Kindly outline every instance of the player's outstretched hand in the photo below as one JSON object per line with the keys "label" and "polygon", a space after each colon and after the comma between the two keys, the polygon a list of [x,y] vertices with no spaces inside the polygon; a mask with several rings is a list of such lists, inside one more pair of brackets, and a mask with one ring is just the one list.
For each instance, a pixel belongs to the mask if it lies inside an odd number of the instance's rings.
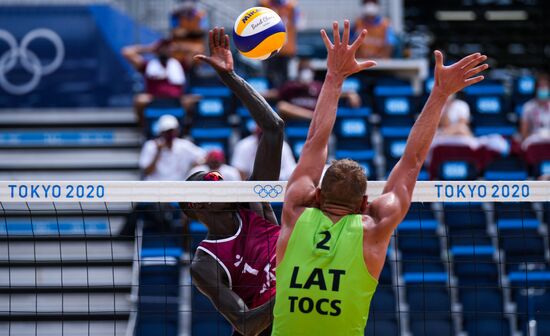
{"label": "player's outstretched hand", "polygon": [[437,49],[434,53],[435,57],[434,88],[433,90],[448,96],[460,91],[464,88],[484,80],[484,76],[481,75],[477,76],[480,72],[489,68],[489,64],[481,64],[487,60],[487,56],[477,53],[472,54],[465,57],[459,61],[451,65],[447,66],[444,65],[443,54]]}
{"label": "player's outstretched hand", "polygon": [[214,29],[209,31],[209,44],[210,56],[208,57],[204,55],[197,55],[193,58],[197,60],[203,61],[211,65],[215,70],[223,72],[228,72],[233,71],[234,67],[233,57],[229,48],[229,36],[225,32],[223,27],[221,28],[215,27]]}
{"label": "player's outstretched hand", "polygon": [[321,35],[325,44],[328,53],[327,62],[327,74],[335,75],[335,76],[343,78],[366,69],[370,68],[376,65],[376,62],[369,60],[361,62],[358,62],[355,57],[356,52],[363,42],[367,34],[367,30],[364,29],[354,42],[350,46],[349,42],[350,34],[350,25],[349,20],[344,20],[344,30],[341,41],[338,22],[333,22],[333,33],[334,43],[331,42],[325,30],[321,30]]}

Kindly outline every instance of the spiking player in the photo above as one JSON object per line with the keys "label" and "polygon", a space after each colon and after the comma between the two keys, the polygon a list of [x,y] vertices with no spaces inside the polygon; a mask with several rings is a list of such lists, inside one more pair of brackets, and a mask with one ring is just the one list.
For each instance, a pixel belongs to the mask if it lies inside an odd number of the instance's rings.
{"label": "spiking player", "polygon": [[[201,242],[195,255],[191,267],[193,281],[197,288],[211,300],[218,310],[233,326],[236,334],[255,335],[269,335],[275,294],[275,261],[276,243],[280,228],[269,203],[238,204],[228,203],[192,203],[180,205],[187,215],[202,222],[208,229],[207,238]],[[224,83],[243,102],[262,131],[250,180],[274,181],[279,179],[284,132],[284,123],[259,93],[234,72],[232,55],[229,49],[229,38],[222,29],[214,28],[209,34],[210,57],[200,55],[195,58],[211,65]],[[193,181],[218,181],[224,179],[219,172],[197,172],[187,179]]]}

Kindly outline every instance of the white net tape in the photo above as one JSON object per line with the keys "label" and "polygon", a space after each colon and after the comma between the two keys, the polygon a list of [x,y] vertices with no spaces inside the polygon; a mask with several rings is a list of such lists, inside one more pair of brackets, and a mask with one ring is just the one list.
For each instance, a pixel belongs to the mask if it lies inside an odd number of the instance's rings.
{"label": "white net tape", "polygon": [[[137,181],[130,182],[114,181],[95,182],[85,181],[76,182],[22,181],[0,181],[0,202],[263,202],[283,202],[286,183],[283,181],[197,182],[159,182]],[[550,181],[419,181],[416,186],[413,196],[413,202],[541,202],[550,200]],[[380,195],[385,185],[385,181],[369,181],[367,189],[367,194],[371,200]]]}

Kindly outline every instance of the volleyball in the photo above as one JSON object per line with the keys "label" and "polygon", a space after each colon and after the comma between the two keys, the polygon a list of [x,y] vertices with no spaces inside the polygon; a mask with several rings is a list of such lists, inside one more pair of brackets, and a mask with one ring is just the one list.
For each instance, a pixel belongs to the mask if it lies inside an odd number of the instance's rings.
{"label": "volleyball", "polygon": [[248,9],[238,16],[234,26],[233,35],[234,44],[241,54],[249,59],[263,60],[267,59],[278,52],[282,48],[286,41],[286,31],[284,23],[277,13],[270,9],[263,7],[254,7]]}

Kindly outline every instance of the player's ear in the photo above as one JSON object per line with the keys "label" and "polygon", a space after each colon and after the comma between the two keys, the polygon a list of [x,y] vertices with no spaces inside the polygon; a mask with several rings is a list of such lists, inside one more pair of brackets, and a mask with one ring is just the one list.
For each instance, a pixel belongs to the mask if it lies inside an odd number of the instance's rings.
{"label": "player's ear", "polygon": [[364,194],[360,209],[360,213],[365,214],[368,208],[368,196]]}
{"label": "player's ear", "polygon": [[322,197],[321,193],[321,189],[317,187],[315,193],[315,202],[319,207],[321,204]]}

